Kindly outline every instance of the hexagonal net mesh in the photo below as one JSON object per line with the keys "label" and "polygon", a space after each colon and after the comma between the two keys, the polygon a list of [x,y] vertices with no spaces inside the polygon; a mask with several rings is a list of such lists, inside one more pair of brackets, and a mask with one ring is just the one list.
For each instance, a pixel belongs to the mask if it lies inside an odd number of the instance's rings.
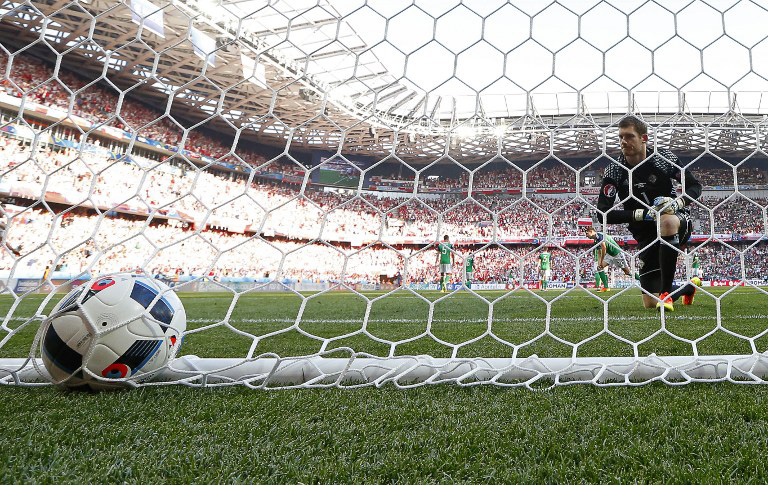
{"label": "hexagonal net mesh", "polygon": [[[0,5],[0,161],[0,194],[2,202],[0,383],[32,386],[55,381],[40,355],[53,308],[70,289],[89,288],[76,299],[82,307],[105,275],[140,274],[169,285],[153,301],[177,291],[187,312],[182,348],[156,373],[134,372],[111,381],[128,384],[246,385],[261,388],[439,383],[529,386],[584,382],[602,385],[705,381],[765,382],[768,325],[766,211],[768,204],[768,90],[768,6],[763,1],[453,1],[63,0],[9,1]],[[81,313],[83,331],[62,342],[64,353],[77,358],[68,374],[95,382],[107,375],[87,363],[95,348],[138,316]],[[158,318],[147,305],[140,318]]]}

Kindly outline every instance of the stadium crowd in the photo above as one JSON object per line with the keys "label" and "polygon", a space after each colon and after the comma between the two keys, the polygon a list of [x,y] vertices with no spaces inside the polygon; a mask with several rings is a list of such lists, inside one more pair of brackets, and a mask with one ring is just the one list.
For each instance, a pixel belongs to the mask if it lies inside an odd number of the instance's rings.
{"label": "stadium crowd", "polygon": [[[499,163],[475,171],[473,178],[473,189],[478,191],[492,189],[521,188],[524,180],[527,188],[554,188],[575,190],[577,172],[561,164],[553,163],[529,169],[524,177],[523,172],[518,168]],[[448,176],[441,174],[441,165],[428,170],[421,176],[424,186],[446,189],[461,189],[465,190],[469,187],[470,173],[462,169],[457,176]],[[395,174],[387,176],[375,176],[371,178],[371,183],[394,182],[413,182],[415,176],[411,173],[406,176]]]}
{"label": "stadium crowd", "polygon": [[[344,281],[348,283],[379,282],[401,273],[404,282],[432,282],[436,276],[436,253],[434,246],[398,245],[393,249],[380,243],[360,248],[309,241],[290,240],[283,237],[257,236],[217,230],[195,231],[191,226],[175,220],[160,222],[126,216],[100,216],[81,208],[55,216],[41,209],[18,208],[9,221],[6,244],[0,255],[0,270],[24,273],[40,273],[55,260],[62,270],[74,274],[84,271],[99,273],[135,270],[140,267],[148,273],[176,276],[184,275],[264,279],[271,278],[309,281]],[[460,281],[465,256],[475,253],[475,282],[537,281],[539,247],[531,244],[483,247],[476,244],[463,246],[461,238],[456,237],[455,278]],[[715,279],[741,279],[742,271],[739,251],[744,251],[744,277],[763,278],[768,272],[768,246],[764,243],[752,246],[711,241],[697,249],[702,261],[705,277]],[[552,257],[552,277],[554,281],[573,282],[577,276],[576,263],[578,259],[581,281],[590,281],[594,260],[589,246],[549,247]],[[637,248],[626,246],[628,260],[632,266]],[[21,257],[16,258],[8,248],[20,248]],[[679,277],[685,277],[685,267],[681,258]]]}
{"label": "stadium crowd", "polygon": [[[182,147],[192,153],[224,160],[231,159],[231,144],[200,129],[188,131],[184,141],[181,120],[174,121],[161,110],[151,107],[125,96],[121,97],[113,88],[107,88],[94,79],[89,79],[63,68],[55,76],[53,67],[25,53],[17,53],[13,58],[10,75],[0,80],[0,87],[7,95],[19,98],[25,96],[27,100],[68,111],[93,123],[125,130],[173,147]],[[574,190],[576,185],[576,171],[557,162],[531,168],[524,177],[527,188],[560,188]],[[500,163],[475,171],[473,187],[477,190],[523,186],[523,174],[518,168]],[[421,184],[425,187],[449,189],[465,189],[469,182],[469,173],[463,170],[451,178],[439,174],[439,167],[435,167],[437,176],[429,177],[430,169],[421,176]],[[709,169],[699,176],[703,184],[715,186],[734,185],[733,171],[725,168]],[[738,167],[737,172],[739,185],[759,185],[768,183],[768,175],[764,170],[753,167]],[[236,150],[237,156],[248,165],[262,168],[267,161],[263,154],[244,148],[242,144]],[[271,163],[268,170],[293,175],[303,175],[302,169],[293,163]],[[372,181],[391,180],[399,181],[413,180],[413,174],[406,176],[392,174],[388,176],[377,175]],[[4,72],[9,60],[5,53],[0,53],[0,72]],[[598,162],[591,169],[601,170],[605,162]]]}
{"label": "stadium crowd", "polygon": [[[575,219],[588,208],[584,203],[562,198],[535,196],[522,200],[502,195],[475,195],[476,201],[457,195],[448,195],[438,198],[385,197],[371,193],[355,198],[346,195],[309,188],[302,194],[299,186],[254,179],[250,181],[241,174],[222,171],[198,171],[189,167],[185,162],[160,164],[134,155],[129,162],[111,158],[102,151],[84,152],[80,156],[76,150],[42,146],[33,154],[30,146],[6,137],[0,137],[0,157],[8,161],[9,170],[2,177],[17,188],[22,187],[37,198],[44,192],[63,194],[70,202],[89,201],[94,205],[108,207],[124,204],[146,211],[159,211],[163,214],[177,214],[191,222],[198,222],[210,217],[209,224],[225,227],[233,225],[258,227],[264,221],[263,232],[273,235],[310,239],[320,236],[332,241],[348,241],[354,238],[377,238],[382,230],[384,236],[434,239],[439,223],[442,231],[466,238],[492,238],[495,230],[497,238],[541,237],[547,234],[548,212],[553,213],[553,235],[558,238],[573,232]],[[493,228],[494,212],[498,213],[498,226]]]}
{"label": "stadium crowd", "polygon": [[[71,113],[94,123],[129,131],[170,146],[181,146],[183,131],[182,127],[158,110],[126,97],[120,98],[116,91],[104,87],[66,69],[60,69],[56,79],[52,67],[29,55],[18,54],[14,56],[10,77],[0,80],[0,88],[8,95],[19,98],[25,95],[27,100],[68,111],[71,107]],[[182,147],[191,152],[215,158],[225,157],[230,151],[230,146],[200,130],[190,130]],[[256,167],[267,161],[262,154],[240,149],[237,154],[247,163]],[[0,72],[4,72],[8,61],[6,55],[0,55]]]}
{"label": "stadium crowd", "polygon": [[[307,189],[302,197],[298,186],[249,180],[231,173],[184,170],[185,164],[156,163],[133,156],[132,163],[111,159],[102,152],[84,152],[78,160],[75,151],[48,147],[31,158],[29,146],[0,136],[0,154],[11,169],[2,178],[17,187],[27,187],[37,198],[43,191],[68,195],[68,200],[110,208],[120,203],[162,216],[172,216],[181,220],[178,224],[192,228],[206,221],[210,229],[255,230],[265,237],[301,240],[321,239],[332,242],[364,242],[379,239],[397,244],[407,238],[434,241],[444,232],[459,240],[498,240],[520,238],[562,238],[580,233],[574,221],[589,212],[590,206],[574,198],[534,195],[524,198],[496,195],[478,195],[469,200],[455,194],[436,198],[380,197],[370,193],[360,197]],[[732,233],[735,240],[766,233],[761,208],[768,205],[767,199],[748,200],[734,194],[727,200],[705,197],[693,209],[693,218],[699,232],[709,232],[711,214],[715,233]],[[12,244],[21,244],[27,247],[43,244],[50,228],[15,223],[9,237]],[[122,258],[125,248],[107,253],[99,262],[99,271],[119,271],[128,268]],[[220,269],[223,276],[250,276],[269,273],[269,266],[234,266]],[[156,235],[160,245],[167,244],[181,229],[170,223],[148,226],[146,230]],[[500,263],[489,269],[478,263],[478,279],[500,281],[512,267]],[[181,265],[171,260],[159,268],[163,272],[195,274],[206,269],[203,265]],[[138,223],[118,218],[107,219],[118,226],[109,234],[123,234]],[[414,264],[408,273],[418,280],[427,279],[430,265]],[[76,216],[81,234],[91,234],[92,216]],[[285,268],[283,275],[289,278],[308,278],[307,270]],[[555,261],[554,277],[559,279],[573,273],[573,264],[562,270]],[[371,279],[376,272],[369,269],[354,273],[362,279]],[[732,274],[732,269],[726,264],[718,265],[717,274]],[[628,235],[623,225],[610,228],[616,236]],[[202,233],[221,239],[224,233],[209,230]],[[315,278],[327,276],[330,272],[312,269]],[[232,234],[233,238],[247,239],[248,235]],[[3,269],[11,269],[6,254]],[[38,264],[52,257],[37,257]]]}
{"label": "stadium crowd", "polygon": [[[157,274],[337,281],[343,276],[346,282],[373,282],[400,273],[409,282],[435,279],[435,251],[421,246],[447,233],[458,243],[469,240],[558,239],[580,233],[575,220],[589,212],[597,197],[586,197],[587,204],[572,193],[527,196],[481,193],[485,189],[516,187],[576,189],[576,172],[558,163],[535,166],[524,175],[519,169],[501,164],[477,169],[473,179],[474,192],[469,199],[459,194],[409,196],[368,192],[357,197],[308,185],[303,188],[212,166],[203,170],[180,158],[156,160],[136,155],[120,158],[97,145],[85,145],[83,152],[41,143],[32,152],[31,144],[0,135],[1,182],[26,193],[26,199],[44,201],[52,193],[62,205],[106,208],[101,215],[78,207],[56,217],[38,206],[9,213],[6,245],[0,252],[0,270],[24,269],[40,273],[61,254],[59,262],[75,273],[86,270],[96,273],[133,270],[138,266]],[[68,111],[89,121],[131,131],[174,147],[181,143],[183,130],[161,112],[62,69],[54,79],[52,67],[25,54],[16,54],[9,77],[0,81],[4,93]],[[733,234],[733,246],[712,242],[701,248],[705,274],[721,279],[740,277],[742,267],[737,250],[748,247],[739,240],[766,233],[763,211],[768,201],[735,195],[727,200],[705,196],[692,211],[696,231]],[[481,249],[476,258],[476,281],[537,280],[536,248],[530,240],[527,245]],[[581,278],[591,278],[592,257],[584,246],[577,250],[553,248],[553,280],[574,281],[577,257],[580,262]],[[196,129],[187,133],[183,148],[200,155],[225,158],[231,147],[220,139]],[[469,187],[469,173],[464,170],[442,173],[438,166],[424,171],[423,186],[444,189]],[[768,275],[767,247],[762,243],[745,252],[746,277]],[[696,174],[706,186],[733,185],[733,169],[708,168]],[[738,167],[738,183],[757,186],[768,182],[764,168]],[[292,162],[274,161],[262,170],[303,177],[304,169]],[[238,148],[237,155],[252,166],[263,166],[267,160],[262,154]],[[378,240],[397,245],[400,254],[380,244],[358,252],[359,245]],[[371,177],[370,182],[404,181],[409,178],[396,174]],[[623,226],[609,228],[616,237],[629,234]],[[458,246],[462,256],[478,246]],[[19,259],[8,248],[23,248]],[[0,72],[8,60],[0,55]]]}

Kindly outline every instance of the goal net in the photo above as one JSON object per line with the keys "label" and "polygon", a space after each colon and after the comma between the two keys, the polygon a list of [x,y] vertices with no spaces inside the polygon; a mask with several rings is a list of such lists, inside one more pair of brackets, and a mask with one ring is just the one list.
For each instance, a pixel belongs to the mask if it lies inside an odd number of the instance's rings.
{"label": "goal net", "polygon": [[[141,274],[162,281],[180,296],[188,315],[181,351],[152,381],[125,377],[128,384],[247,385],[256,388],[432,384],[542,386],[572,383],[619,385],[721,381],[762,384],[768,374],[768,244],[766,240],[768,113],[768,4],[762,1],[437,1],[9,0],[0,5],[0,240],[0,383],[12,385],[46,385],[51,379],[41,359],[42,326],[61,296],[104,275]],[[618,123],[630,114],[648,124],[648,148],[670,150],[674,167],[694,174],[703,194],[686,206],[692,234],[679,246],[654,238],[678,252],[676,286],[699,282],[693,302],[674,301],[674,310],[638,282],[642,249],[626,224],[609,224],[597,205],[606,166],[622,162]],[[619,250],[601,278],[596,269],[604,239],[587,238],[579,220],[612,239]],[[629,185],[639,181],[639,170],[629,169]],[[680,195],[688,190],[684,176],[675,188]],[[653,201],[638,201],[652,216]],[[643,307],[644,296],[660,306]]]}

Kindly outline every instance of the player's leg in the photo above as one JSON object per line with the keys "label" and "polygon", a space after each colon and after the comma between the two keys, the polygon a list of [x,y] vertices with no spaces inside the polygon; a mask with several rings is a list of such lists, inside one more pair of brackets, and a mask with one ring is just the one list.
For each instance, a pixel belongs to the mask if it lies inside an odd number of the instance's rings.
{"label": "player's leg", "polygon": [[[611,258],[610,263],[614,266],[620,269],[627,276],[633,277],[629,265],[623,252]],[[634,275],[634,279],[639,279],[639,275]]]}
{"label": "player's leg", "polygon": [[669,311],[674,311],[673,301],[675,300],[669,295],[674,291],[674,279],[681,242],[679,233],[681,228],[681,222],[687,221],[684,214],[662,214],[659,220],[660,240],[658,250],[660,277],[660,293],[659,297],[661,301],[656,305],[659,310],[663,306]]}
{"label": "player's leg", "polygon": [[441,265],[442,278],[441,281],[441,288],[443,292],[447,292],[447,286],[450,276],[452,269],[450,264]]}
{"label": "player's leg", "polygon": [[639,273],[632,273],[630,266],[625,264],[625,265],[621,267],[621,269],[626,276],[633,278],[636,280],[639,280]]}
{"label": "player's leg", "polygon": [[600,268],[599,270],[597,261],[595,261],[593,266],[593,270],[595,281],[595,290],[598,291],[600,290],[601,278],[599,274]]}
{"label": "player's leg", "polygon": [[594,274],[595,276],[595,289],[600,291],[600,287],[602,279],[600,275],[600,272],[597,268],[597,266],[595,266]]}
{"label": "player's leg", "polygon": [[638,245],[643,248],[638,254],[637,259],[639,266],[639,280],[641,288],[644,290],[642,296],[643,306],[646,308],[656,308],[660,300],[655,296],[659,293],[661,286],[661,282],[659,264],[658,249],[659,241],[646,241],[638,241]]}
{"label": "player's leg", "polygon": [[674,280],[680,248],[681,240],[680,229],[687,230],[688,221],[684,214],[662,214],[660,220],[660,234],[661,242],[659,245],[659,265],[661,276],[661,293],[672,293]]}
{"label": "player's leg", "polygon": [[669,296],[674,302],[682,297],[684,305],[692,305],[694,297],[698,284],[693,281],[682,286],[674,285],[671,292],[670,291]]}
{"label": "player's leg", "polygon": [[444,291],[445,278],[445,274],[442,267],[444,266],[441,263],[440,280],[440,291]]}
{"label": "player's leg", "polygon": [[693,275],[691,279],[691,283],[692,283],[698,287],[702,287],[702,279],[701,281],[702,273],[701,268],[697,268],[693,270]]}
{"label": "player's leg", "polygon": [[[692,279],[692,282],[686,284],[681,287],[674,287],[670,294],[673,300],[676,300],[682,297],[684,305],[691,305],[693,302],[697,287],[700,286],[700,280],[696,281]],[[687,217],[681,214],[681,222],[678,236],[682,244],[686,244],[690,237],[692,232],[692,224]]]}
{"label": "player's leg", "polygon": [[699,278],[703,277],[702,276],[702,271],[700,267],[698,268],[694,268],[692,272],[694,277]]}
{"label": "player's leg", "polygon": [[598,285],[598,288],[602,283],[602,287],[599,291],[603,292],[608,291],[608,279],[605,270],[599,270],[597,274],[598,278],[600,282]]}

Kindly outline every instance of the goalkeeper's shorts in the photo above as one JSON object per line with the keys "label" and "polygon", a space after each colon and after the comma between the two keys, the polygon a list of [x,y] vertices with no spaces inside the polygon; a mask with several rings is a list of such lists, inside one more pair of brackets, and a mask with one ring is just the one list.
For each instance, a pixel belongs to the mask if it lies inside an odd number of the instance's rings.
{"label": "goalkeeper's shorts", "polygon": [[453,273],[452,272],[452,265],[450,264],[442,264],[441,262],[440,267],[440,273],[449,274]]}
{"label": "goalkeeper's shorts", "polygon": [[[658,293],[661,289],[661,273],[659,263],[660,239],[657,238],[657,232],[655,226],[651,226],[652,230],[644,234],[637,231],[634,235],[641,250],[637,259],[639,270],[639,275],[641,288],[650,293]],[[692,230],[692,224],[686,212],[679,212],[675,214],[680,220],[681,224],[678,233],[679,245],[682,246],[687,243],[691,236]]]}

